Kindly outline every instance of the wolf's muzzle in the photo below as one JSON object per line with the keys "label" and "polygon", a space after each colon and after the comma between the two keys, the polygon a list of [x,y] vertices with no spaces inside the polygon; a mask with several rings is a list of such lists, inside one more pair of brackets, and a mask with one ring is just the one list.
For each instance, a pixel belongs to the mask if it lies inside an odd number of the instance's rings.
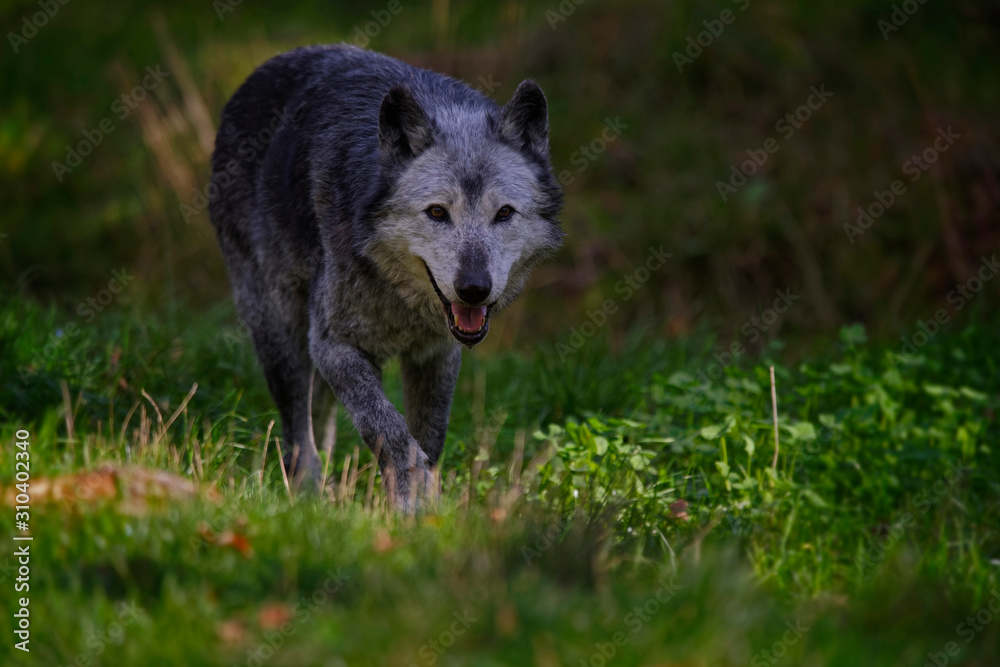
{"label": "wolf's muzzle", "polygon": [[474,270],[461,269],[456,276],[454,287],[459,298],[466,303],[472,305],[477,305],[486,301],[492,289],[492,282],[490,274],[482,269]]}
{"label": "wolf's muzzle", "polygon": [[[429,268],[425,261],[425,269],[434,290],[444,306],[446,318],[450,331],[456,340],[470,348],[484,339],[488,331],[489,325],[489,314],[493,304],[477,305],[470,305],[449,301],[440,290]],[[475,294],[482,302],[488,295],[492,285],[485,286],[485,293],[481,293],[484,287],[481,283],[474,288]],[[459,293],[459,299],[466,300],[465,296]],[[490,280],[487,274],[486,281]]]}

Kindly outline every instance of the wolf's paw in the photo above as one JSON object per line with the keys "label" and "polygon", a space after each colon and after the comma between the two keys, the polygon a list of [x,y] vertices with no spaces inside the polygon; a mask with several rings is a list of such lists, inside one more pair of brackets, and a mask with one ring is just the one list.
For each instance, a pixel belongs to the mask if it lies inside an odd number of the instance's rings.
{"label": "wolf's paw", "polygon": [[436,505],[440,495],[440,482],[431,466],[427,456],[414,440],[409,450],[407,463],[403,466],[399,466],[386,477],[389,484],[391,502],[396,509],[408,514],[424,511]]}
{"label": "wolf's paw", "polygon": [[283,458],[291,487],[296,493],[308,496],[319,496],[322,492],[322,469],[318,457],[294,457],[289,454]]}

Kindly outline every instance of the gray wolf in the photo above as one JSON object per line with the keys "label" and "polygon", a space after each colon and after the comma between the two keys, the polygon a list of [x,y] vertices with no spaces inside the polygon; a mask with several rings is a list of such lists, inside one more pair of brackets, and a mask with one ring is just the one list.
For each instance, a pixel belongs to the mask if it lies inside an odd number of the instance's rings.
{"label": "gray wolf", "polygon": [[[388,495],[402,508],[411,509],[421,496],[415,489],[436,493],[432,473],[443,447],[463,346],[472,347],[486,337],[490,321],[520,294],[533,266],[560,245],[562,234],[557,217],[563,200],[548,157],[548,103],[538,84],[526,79],[503,107],[459,81],[350,45],[299,48],[265,62],[243,83],[224,108],[213,154],[209,206],[241,318],[246,324],[282,422],[287,459],[299,488],[318,488],[322,471],[312,428],[312,404],[328,385],[377,459]],[[381,370],[388,359],[399,357],[404,389],[404,418],[383,393]]]}

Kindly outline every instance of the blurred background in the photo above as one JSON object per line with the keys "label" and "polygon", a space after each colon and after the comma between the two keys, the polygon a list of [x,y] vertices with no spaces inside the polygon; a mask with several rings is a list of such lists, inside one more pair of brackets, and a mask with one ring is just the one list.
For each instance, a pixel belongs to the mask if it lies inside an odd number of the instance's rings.
{"label": "blurred background", "polygon": [[[1000,585],[1000,423],[1000,312],[1000,84],[1000,2],[964,0],[817,2],[785,0],[356,0],[320,3],[231,0],[0,0],[0,430],[32,432],[33,637],[36,664],[239,664],[286,619],[285,612],[342,565],[350,581],[290,635],[274,665],[361,664],[411,664],[467,608],[483,618],[447,654],[419,664],[604,664],[610,639],[630,630],[615,664],[728,665],[782,665],[999,664],[1000,623],[982,624]],[[329,430],[327,493],[339,510],[298,502],[283,481],[276,410],[236,312],[206,204],[210,157],[222,108],[253,69],[289,48],[343,40],[460,78],[503,104],[524,77],[537,80],[548,96],[553,167],[565,189],[565,243],[476,350],[464,356],[441,466],[448,511],[417,522],[382,520],[374,462],[342,409]],[[133,498],[104,468],[170,473],[183,490],[194,480],[221,491],[223,506],[153,498],[147,515],[132,515],[97,494],[74,492],[87,507],[43,509],[44,480],[97,479]],[[641,632],[630,627],[631,610],[647,609],[669,563],[684,588]],[[147,616],[105,647],[119,602],[139,603]],[[388,398],[403,405],[401,374],[390,365],[384,377]],[[806,641],[786,646],[792,620],[815,627]],[[0,447],[0,470],[14,471],[14,447]],[[961,628],[975,614],[980,621],[972,644]],[[0,584],[14,572],[13,557],[0,566]],[[16,598],[0,594],[0,614]],[[735,343],[747,353],[732,364]]]}
{"label": "blurred background", "polygon": [[[5,36],[0,58],[0,168],[3,202],[0,212],[0,289],[76,312],[121,271],[136,276],[115,301],[152,312],[174,303],[191,315],[229,303],[229,288],[204,201],[214,134],[223,104],[251,71],[273,55],[301,45],[348,41],[457,77],[504,103],[522,78],[536,78],[549,98],[553,165],[565,185],[565,247],[539,270],[523,299],[499,322],[484,347],[489,351],[565,341],[609,298],[619,307],[599,333],[616,346],[633,330],[662,339],[696,336],[760,346],[773,337],[816,342],[848,323],[862,322],[874,336],[897,340],[942,308],[963,319],[996,306],[1000,282],[975,277],[1000,244],[1000,39],[1000,2],[815,3],[736,0],[732,2],[451,0],[257,4],[235,0],[42,3],[5,3],[0,19]],[[636,273],[654,248],[673,255],[660,270]],[[777,318],[765,313],[781,294],[796,296]],[[960,285],[969,291],[961,299],[949,294]]]}

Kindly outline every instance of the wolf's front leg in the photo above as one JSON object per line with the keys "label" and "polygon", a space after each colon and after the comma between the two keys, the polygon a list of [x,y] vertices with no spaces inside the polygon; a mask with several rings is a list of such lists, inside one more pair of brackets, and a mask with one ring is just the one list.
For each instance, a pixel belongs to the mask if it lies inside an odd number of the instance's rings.
{"label": "wolf's front leg", "polygon": [[386,490],[394,504],[407,512],[416,507],[414,494],[433,493],[435,488],[428,458],[409,431],[403,417],[385,395],[378,370],[358,348],[335,341],[314,329],[310,339],[310,352],[314,363],[329,384],[340,403],[347,409],[359,434],[378,459]]}
{"label": "wolf's front leg", "polygon": [[404,409],[407,423],[411,432],[427,455],[431,466],[436,465],[442,450],[448,426],[450,409],[461,363],[461,347],[451,342],[445,342],[439,348],[423,351],[419,354],[406,354],[401,357],[401,368],[404,390]]}

